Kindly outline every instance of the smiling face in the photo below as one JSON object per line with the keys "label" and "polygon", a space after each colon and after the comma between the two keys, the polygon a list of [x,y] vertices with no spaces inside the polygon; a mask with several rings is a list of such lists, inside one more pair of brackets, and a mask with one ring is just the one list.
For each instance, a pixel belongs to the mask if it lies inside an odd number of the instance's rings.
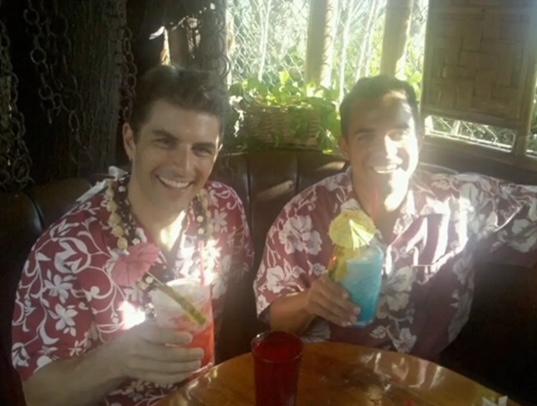
{"label": "smiling face", "polygon": [[147,119],[141,127],[136,137],[129,124],[125,124],[123,132],[125,149],[132,163],[132,169],[129,187],[129,198],[134,214],[144,223],[143,219],[173,219],[189,206],[190,202],[205,184],[212,170],[220,146],[219,142],[220,122],[216,116],[198,111],[184,109],[162,100],[154,102]]}
{"label": "smiling face", "polygon": [[410,178],[417,167],[419,154],[419,136],[412,110],[403,92],[397,91],[392,91],[375,100],[356,99],[350,107],[348,124],[346,134],[340,138],[340,146],[343,156],[349,160],[352,169],[353,185],[356,194],[363,204],[366,199],[370,204],[373,199],[400,204],[408,190]]}

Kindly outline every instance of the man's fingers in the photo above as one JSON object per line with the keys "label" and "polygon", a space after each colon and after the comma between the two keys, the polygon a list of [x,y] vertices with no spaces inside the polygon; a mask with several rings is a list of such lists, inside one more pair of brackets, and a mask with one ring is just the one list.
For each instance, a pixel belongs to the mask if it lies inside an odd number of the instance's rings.
{"label": "man's fingers", "polygon": [[163,378],[168,383],[178,382],[188,377],[201,368],[201,358],[199,358],[200,353],[203,354],[203,352],[198,350],[184,350],[184,353],[179,355],[171,353],[168,358],[161,358],[163,354],[158,352],[134,357],[128,360],[128,376],[133,379],[139,379],[154,382],[163,382]]}
{"label": "man's fingers", "polygon": [[337,307],[342,309],[349,314],[349,317],[353,315],[359,314],[359,308],[351,302],[348,298],[349,297],[348,292],[333,281],[329,281],[329,283],[324,282],[319,285],[319,294],[325,298],[331,303],[330,307]]}
{"label": "man's fingers", "polygon": [[152,320],[149,321],[142,323],[144,325],[140,329],[141,336],[145,341],[156,344],[186,345],[192,342],[192,336],[190,333],[178,331],[177,330],[161,328]]}
{"label": "man's fingers", "polygon": [[200,348],[167,348],[168,356],[167,360],[171,362],[197,361],[202,359],[204,355],[204,350]]}
{"label": "man's fingers", "polygon": [[319,290],[319,294],[316,296],[320,296],[325,298],[335,305],[344,308],[350,307],[347,305],[350,304],[352,309],[352,303],[341,294],[330,289],[325,286],[321,286]]}
{"label": "man's fingers", "polygon": [[191,374],[201,368],[201,361],[175,362],[156,361],[156,360],[140,358],[139,363],[137,369],[143,373],[154,373],[156,372],[164,375]]}
{"label": "man's fingers", "polygon": [[339,298],[345,300],[349,298],[348,292],[340,285],[329,278],[328,275],[323,275],[320,279],[320,286],[325,295],[330,297]]}
{"label": "man's fingers", "polygon": [[160,329],[158,336],[158,342],[163,344],[178,345],[189,345],[192,341],[192,335],[189,333],[166,329]]}
{"label": "man's fingers", "polygon": [[349,325],[349,321],[340,317],[333,312],[328,309],[317,304],[315,305],[314,306],[314,313],[318,316],[327,321],[334,324],[345,327]]}
{"label": "man's fingers", "polygon": [[332,300],[323,295],[317,295],[313,300],[314,310],[317,315],[330,321],[335,324],[346,326],[350,323],[355,321],[355,315],[346,308],[336,303]]}
{"label": "man's fingers", "polygon": [[167,346],[149,343],[143,343],[137,347],[136,355],[141,358],[162,362],[182,362],[197,361],[202,359],[204,355],[204,351],[200,348],[184,348],[176,346]]}
{"label": "man's fingers", "polygon": [[347,326],[355,322],[360,309],[351,302],[350,303],[348,292],[342,287],[330,279],[327,275],[323,275],[312,287],[309,293],[309,312],[327,320],[335,324],[343,326]]}

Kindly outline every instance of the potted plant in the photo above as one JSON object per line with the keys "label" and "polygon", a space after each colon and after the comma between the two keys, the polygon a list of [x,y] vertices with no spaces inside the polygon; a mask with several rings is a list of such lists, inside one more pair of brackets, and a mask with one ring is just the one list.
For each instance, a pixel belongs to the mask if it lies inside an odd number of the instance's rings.
{"label": "potted plant", "polygon": [[265,148],[269,145],[276,148],[294,148],[319,149],[326,153],[334,153],[337,149],[337,138],[339,134],[339,117],[337,109],[337,91],[323,87],[313,85],[301,86],[292,80],[290,74],[285,71],[279,73],[279,83],[271,86],[260,80],[251,78],[235,84],[230,87],[235,116],[233,121],[234,131],[229,132],[225,144],[229,150]]}

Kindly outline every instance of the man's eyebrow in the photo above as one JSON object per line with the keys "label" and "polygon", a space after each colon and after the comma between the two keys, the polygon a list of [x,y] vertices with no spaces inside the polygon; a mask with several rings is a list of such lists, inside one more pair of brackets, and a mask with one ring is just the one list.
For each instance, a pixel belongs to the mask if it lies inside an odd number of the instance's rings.
{"label": "man's eyebrow", "polygon": [[373,128],[363,127],[365,128],[359,128],[353,132],[353,135],[357,134],[361,134],[374,133],[375,131],[375,129]]}
{"label": "man's eyebrow", "polygon": [[216,149],[216,144],[212,142],[200,142],[193,144],[198,147],[210,149],[210,150],[215,151]]}
{"label": "man's eyebrow", "polygon": [[[152,134],[158,137],[162,137],[167,139],[170,140],[176,141],[180,141],[180,139],[176,136],[171,133],[170,132],[163,129],[156,129],[152,131]],[[217,147],[215,143],[211,142],[195,142],[194,145],[195,146],[199,148],[204,148],[212,151],[212,152],[216,151]]]}
{"label": "man's eyebrow", "polygon": [[172,139],[176,140],[178,138],[171,133],[163,129],[155,129],[151,132],[155,135],[158,136],[166,137],[164,138]]}

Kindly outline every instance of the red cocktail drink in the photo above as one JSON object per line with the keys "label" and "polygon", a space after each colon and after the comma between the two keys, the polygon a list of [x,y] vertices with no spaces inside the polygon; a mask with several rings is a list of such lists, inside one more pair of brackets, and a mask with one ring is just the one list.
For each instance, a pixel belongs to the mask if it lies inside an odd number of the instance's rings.
{"label": "red cocktail drink", "polygon": [[182,280],[173,281],[168,284],[203,316],[203,322],[195,318],[183,307],[163,292],[159,291],[152,292],[152,300],[158,325],[163,328],[175,329],[179,331],[190,333],[192,336],[192,342],[183,346],[186,348],[200,348],[204,350],[201,369],[214,364],[214,322],[212,314],[212,305],[210,287],[201,285],[197,282],[186,279]]}
{"label": "red cocktail drink", "polygon": [[300,363],[303,349],[303,343],[299,338],[289,333],[274,331],[260,334],[254,339],[251,346],[254,360],[254,365],[256,396],[256,406],[295,406]]}

